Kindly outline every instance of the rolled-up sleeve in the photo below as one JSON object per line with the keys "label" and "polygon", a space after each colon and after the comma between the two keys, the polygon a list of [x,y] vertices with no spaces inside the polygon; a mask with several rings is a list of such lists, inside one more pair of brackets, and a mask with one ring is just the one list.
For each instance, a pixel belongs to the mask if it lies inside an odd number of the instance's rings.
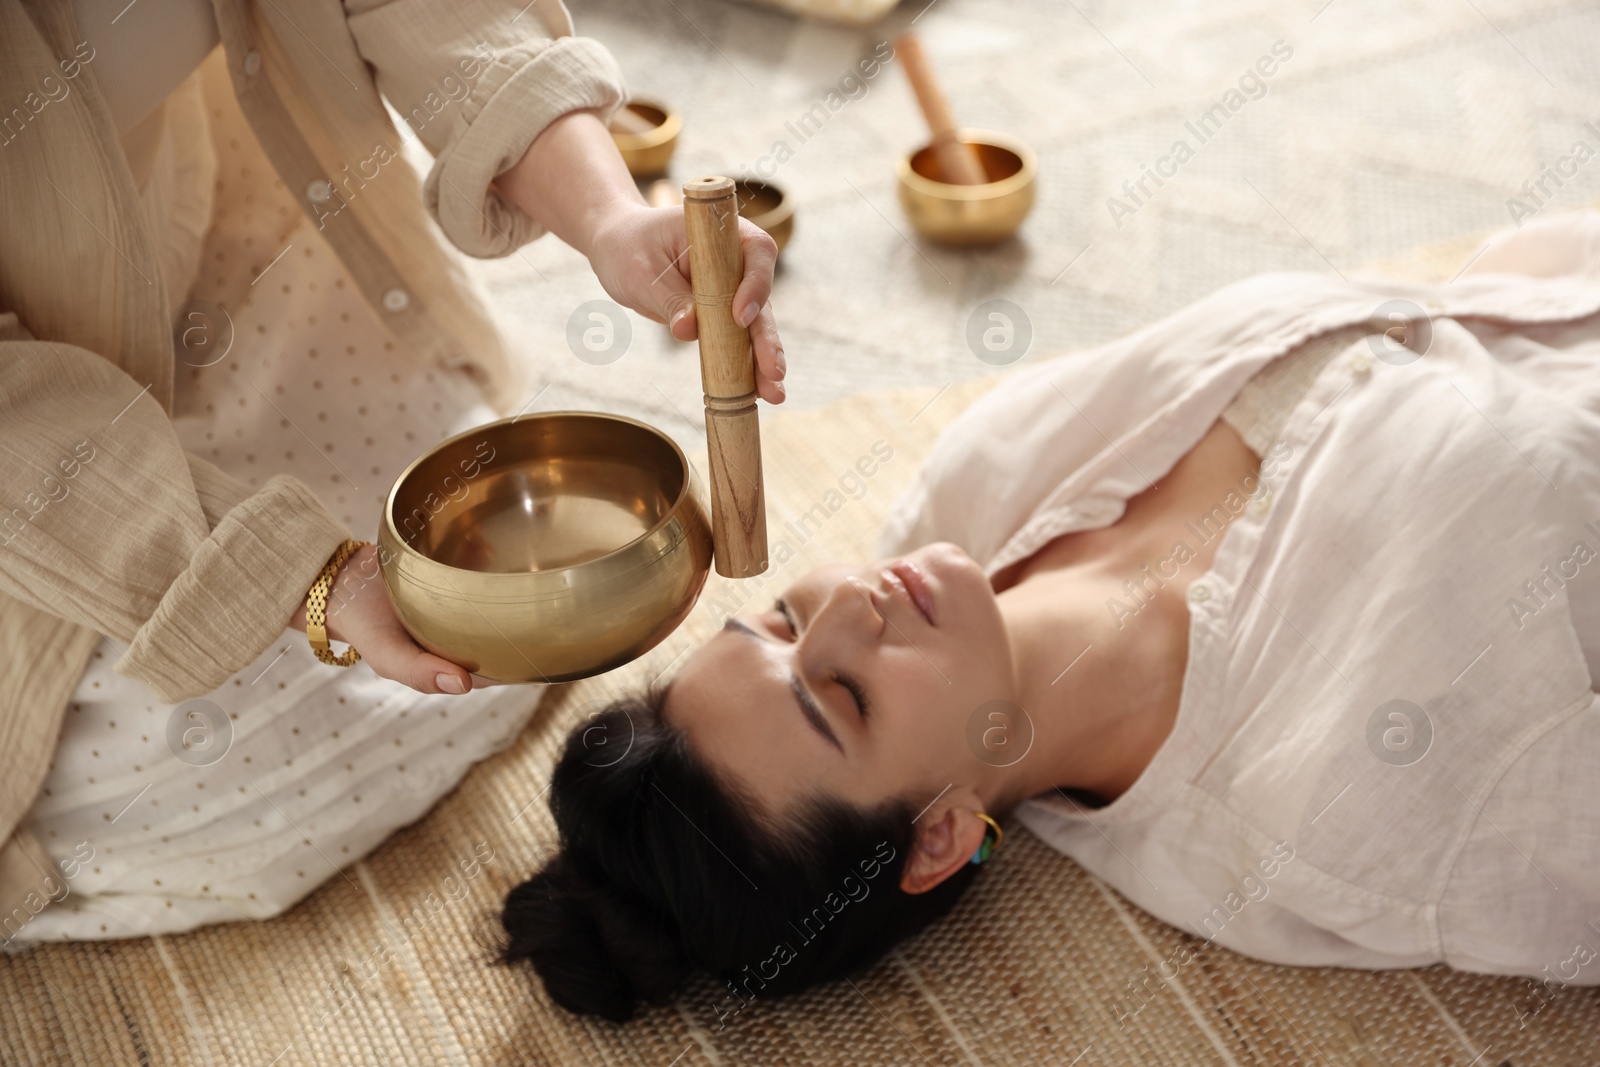
{"label": "rolled-up sleeve", "polygon": [[596,39],[573,36],[571,18],[561,0],[459,0],[348,0],[347,21],[358,48],[374,70],[379,89],[435,158],[423,185],[426,206],[450,241],[463,252],[479,258],[504,256],[544,233],[543,226],[492,188],[493,179],[516,163],[549,122],[573,110],[592,109],[606,122],[628,97],[622,73],[612,54]]}
{"label": "rolled-up sleeve", "polygon": [[72,345],[35,341],[0,342],[0,495],[0,592],[129,644],[115,669],[148,684],[163,701],[176,702],[210,691],[249,663],[283,632],[318,572],[348,533],[301,481],[274,475],[257,491],[182,448],[163,408],[126,373],[95,353]]}

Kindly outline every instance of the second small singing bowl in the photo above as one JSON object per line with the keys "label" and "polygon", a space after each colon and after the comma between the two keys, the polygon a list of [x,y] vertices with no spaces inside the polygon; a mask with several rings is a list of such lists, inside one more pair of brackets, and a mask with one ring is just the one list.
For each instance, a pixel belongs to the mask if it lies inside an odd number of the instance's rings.
{"label": "second small singing bowl", "polygon": [[592,412],[560,411],[497,420],[444,441],[407,466],[390,490],[379,531],[380,566],[392,603],[404,627],[420,645],[489,679],[508,682],[562,682],[604,673],[650,650],[683,621],[695,602],[710,570],[712,547],[708,509],[686,456],[669,437],[639,420]]}
{"label": "second small singing bowl", "polygon": [[988,181],[974,186],[946,182],[938,158],[931,145],[924,146],[897,161],[899,198],[905,213],[914,228],[927,239],[954,245],[974,245],[998,242],[1014,235],[1034,204],[1037,163],[1035,154],[1021,141],[1004,134],[983,130],[961,129],[957,138],[975,148]]}
{"label": "second small singing bowl", "polygon": [[753,222],[772,237],[780,253],[789,241],[794,229],[794,204],[780,188],[767,182],[750,178],[740,178],[735,181],[736,197],[739,215]]}
{"label": "second small singing bowl", "polygon": [[629,102],[624,110],[630,114],[619,113],[611,122],[611,134],[629,171],[636,178],[649,178],[666,173],[673,156],[683,123],[681,115],[663,104],[636,99]]}

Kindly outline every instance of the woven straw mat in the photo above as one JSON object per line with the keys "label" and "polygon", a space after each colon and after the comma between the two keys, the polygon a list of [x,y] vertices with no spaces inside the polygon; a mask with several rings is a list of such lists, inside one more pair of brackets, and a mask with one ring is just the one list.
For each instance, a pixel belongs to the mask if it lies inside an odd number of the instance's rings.
{"label": "woven straw mat", "polygon": [[[51,944],[0,962],[0,1063],[33,1065],[566,1064],[695,1067],[704,1064],[886,1065],[961,1064],[1431,1065],[1545,1067],[1600,1063],[1600,990],[1565,987],[1539,997],[1529,981],[1456,973],[1442,967],[1384,972],[1267,966],[1194,939],[1149,917],[1018,827],[950,916],[863,976],[784,1001],[755,1001],[717,1027],[724,990],[699,978],[675,1006],[651,1009],[625,1027],[572,1017],[552,1007],[528,972],[490,967],[486,948],[503,895],[548,855],[555,835],[542,794],[562,737],[588,711],[654,677],[710,633],[715,598],[736,610],[827,559],[866,559],[884,512],[942,426],[998,378],[949,387],[857,396],[815,411],[766,413],[763,428],[770,541],[787,541],[797,555],[762,578],[736,584],[713,574],[691,619],[650,655],[607,676],[554,688],[516,744],[474,768],[428,815],[327,880],[310,898],[277,919],[212,926],[184,935],[101,943]],[[1427,282],[1451,278],[1478,242],[1465,238],[1373,266],[1392,276]],[[881,439],[894,449],[860,498],[814,512],[806,540],[790,529]],[[1133,986],[1186,943],[1197,954],[1170,980],[1151,979],[1145,1007],[1126,1018]],[[461,864],[492,849],[493,858],[465,879]]]}

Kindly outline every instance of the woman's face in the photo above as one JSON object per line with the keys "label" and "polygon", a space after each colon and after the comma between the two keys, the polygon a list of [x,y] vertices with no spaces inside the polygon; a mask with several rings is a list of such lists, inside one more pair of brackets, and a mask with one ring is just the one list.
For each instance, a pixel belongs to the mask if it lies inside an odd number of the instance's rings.
{"label": "woman's face", "polygon": [[[981,568],[958,545],[936,542],[901,558],[862,564],[828,564],[804,575],[781,593],[776,604],[761,605],[734,616],[684,664],[669,689],[662,714],[685,732],[700,757],[750,790],[769,815],[780,816],[803,796],[814,792],[866,806],[900,795],[931,797],[953,783],[968,784],[985,767],[966,743],[968,720],[987,701],[1016,699],[1011,653],[995,594]],[[924,589],[932,620],[917,606]]]}

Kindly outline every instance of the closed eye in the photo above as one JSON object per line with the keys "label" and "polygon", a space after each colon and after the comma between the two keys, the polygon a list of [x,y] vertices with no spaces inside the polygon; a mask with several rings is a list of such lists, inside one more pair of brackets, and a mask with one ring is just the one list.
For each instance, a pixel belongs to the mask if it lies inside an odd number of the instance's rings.
{"label": "closed eye", "polygon": [[[847,690],[854,700],[860,718],[865,719],[870,715],[871,707],[863,687],[852,678],[835,671],[832,676],[832,680]],[[778,598],[774,603],[774,608],[782,615],[789,629],[791,637],[798,636],[798,631],[791,608],[784,599]]]}
{"label": "closed eye", "polygon": [[[796,705],[813,730],[826,739],[841,755],[846,754],[843,746],[799,677],[791,670],[789,677],[789,686],[796,700]],[[723,623],[723,629],[741,634],[757,642],[766,642],[767,638],[736,617],[731,616]]]}
{"label": "closed eye", "polygon": [[848,690],[857,704],[858,715],[864,720],[870,715],[870,705],[863,689],[856,681],[835,671],[832,679]]}

